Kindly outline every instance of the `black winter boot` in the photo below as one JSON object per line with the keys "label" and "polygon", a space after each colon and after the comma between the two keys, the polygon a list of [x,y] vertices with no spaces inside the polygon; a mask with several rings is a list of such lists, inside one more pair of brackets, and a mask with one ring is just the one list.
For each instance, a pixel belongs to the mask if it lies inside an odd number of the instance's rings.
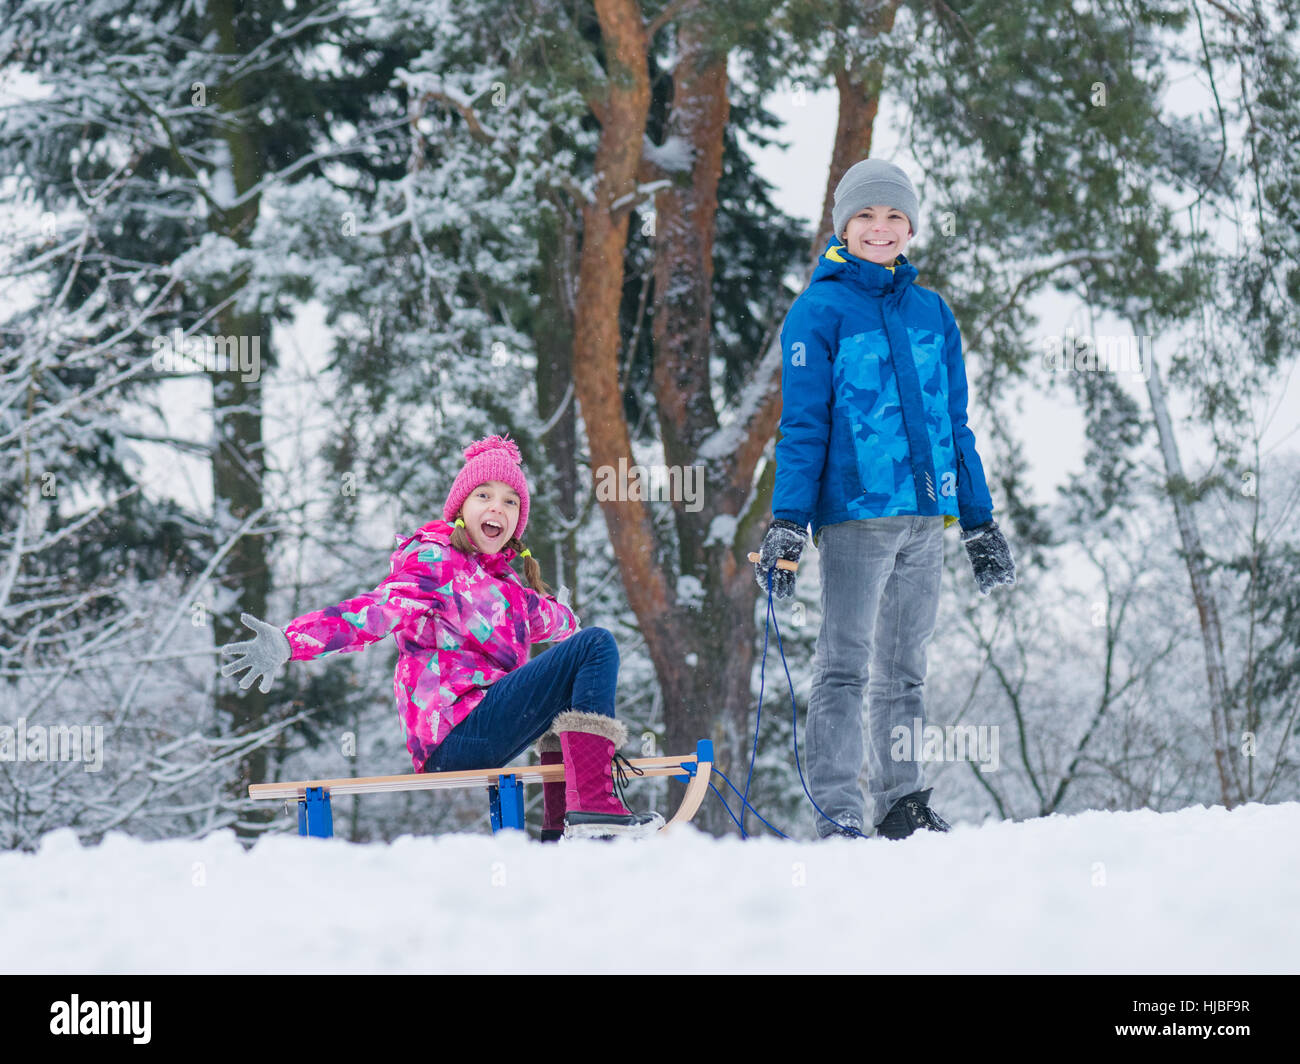
{"label": "black winter boot", "polygon": [[934,831],[947,832],[951,830],[950,826],[929,807],[928,801],[932,788],[907,795],[895,802],[886,817],[876,827],[877,836],[892,839],[904,839],[920,828]]}

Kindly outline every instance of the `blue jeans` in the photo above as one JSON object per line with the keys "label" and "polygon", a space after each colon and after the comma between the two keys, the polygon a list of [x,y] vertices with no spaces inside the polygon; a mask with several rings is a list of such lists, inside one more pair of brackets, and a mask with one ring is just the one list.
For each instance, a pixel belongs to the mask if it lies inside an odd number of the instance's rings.
{"label": "blue jeans", "polygon": [[600,627],[584,628],[493,683],[478,706],[446,736],[425,762],[424,772],[455,771],[498,767],[509,764],[547,731],[557,714],[570,709],[615,716],[614,702],[620,659],[613,633]]}
{"label": "blue jeans", "polygon": [[[819,531],[822,619],[814,656],[814,675],[807,722],[808,775],[812,795],[825,814],[844,825],[863,830],[864,797],[858,781],[863,765],[862,698],[866,689],[868,726],[867,745],[868,790],[873,803],[872,824],[881,822],[898,799],[922,789],[922,765],[915,750],[910,759],[892,759],[890,733],[896,725],[912,729],[914,717],[925,723],[923,688],[926,671],[926,647],[936,624],[943,556],[943,517],[906,515],[847,521],[826,526]],[[818,815],[817,831],[822,837],[835,830],[835,825]]]}

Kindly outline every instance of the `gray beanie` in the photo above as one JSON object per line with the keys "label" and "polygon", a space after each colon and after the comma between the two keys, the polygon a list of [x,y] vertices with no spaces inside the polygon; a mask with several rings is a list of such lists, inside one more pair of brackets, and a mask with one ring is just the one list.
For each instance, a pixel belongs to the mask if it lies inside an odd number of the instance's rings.
{"label": "gray beanie", "polygon": [[899,208],[907,216],[914,234],[918,229],[918,200],[912,182],[901,168],[883,160],[871,158],[859,162],[847,170],[836,187],[832,217],[836,238],[842,237],[845,227],[852,216],[864,208],[879,205]]}

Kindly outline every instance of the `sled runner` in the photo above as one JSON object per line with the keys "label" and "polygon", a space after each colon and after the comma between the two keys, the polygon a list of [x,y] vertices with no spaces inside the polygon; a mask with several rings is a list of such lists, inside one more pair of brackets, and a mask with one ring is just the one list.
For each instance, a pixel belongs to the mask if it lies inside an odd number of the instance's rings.
{"label": "sled runner", "polygon": [[[523,784],[528,783],[550,783],[564,780],[564,764],[553,764],[492,769],[355,778],[328,779],[249,785],[249,796],[256,800],[297,800],[300,836],[332,837],[331,795],[359,794],[391,791],[452,789],[483,786],[488,789],[492,832],[507,828],[524,830]],[[659,830],[663,832],[693,819],[708,789],[713,768],[713,748],[711,740],[699,740],[695,755],[631,759],[628,763],[645,776],[671,776],[687,784],[686,793],[676,814]]]}

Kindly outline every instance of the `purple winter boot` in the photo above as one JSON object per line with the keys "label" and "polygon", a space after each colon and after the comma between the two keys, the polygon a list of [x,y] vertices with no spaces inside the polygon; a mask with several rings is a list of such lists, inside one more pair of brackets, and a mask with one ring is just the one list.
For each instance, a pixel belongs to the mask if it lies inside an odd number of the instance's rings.
{"label": "purple winter boot", "polygon": [[557,715],[552,725],[560,740],[565,772],[565,801],[566,805],[564,838],[644,837],[656,833],[664,824],[663,817],[656,813],[632,813],[614,793],[614,759],[617,748],[627,741],[626,727],[614,718],[601,714],[570,710]]}
{"label": "purple winter boot", "polygon": [[[566,805],[566,783],[562,781],[543,784],[543,795],[544,809],[540,841],[545,842],[557,841],[563,836],[565,824],[564,820]],[[541,765],[559,764],[563,762],[561,743],[558,736],[549,731],[539,739],[538,748]]]}

